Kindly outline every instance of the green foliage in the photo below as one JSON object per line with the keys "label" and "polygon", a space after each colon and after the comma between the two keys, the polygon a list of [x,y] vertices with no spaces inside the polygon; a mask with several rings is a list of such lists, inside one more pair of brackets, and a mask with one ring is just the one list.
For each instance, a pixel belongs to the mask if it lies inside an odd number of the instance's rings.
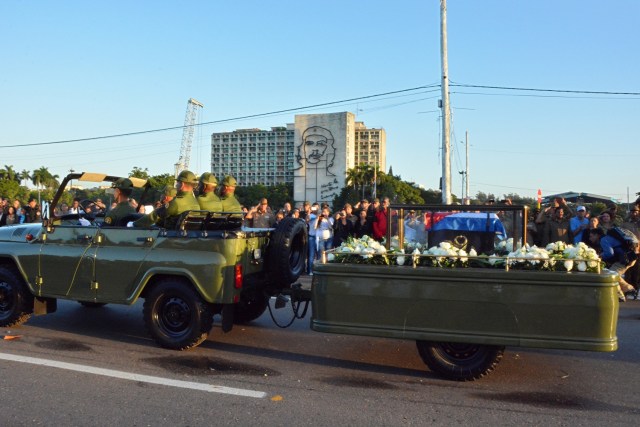
{"label": "green foliage", "polygon": [[427,204],[436,204],[441,203],[442,199],[442,193],[440,190],[428,189],[420,189],[420,194],[422,198],[425,202]]}
{"label": "green foliage", "polygon": [[275,210],[282,208],[285,202],[293,200],[293,184],[279,184],[277,185],[268,187],[263,185],[258,185],[236,188],[236,196],[242,205],[249,207],[257,205],[261,198],[266,197],[270,207]]}
{"label": "green foliage", "polygon": [[19,199],[23,204],[27,201],[28,195],[28,190],[24,187],[20,186],[18,182],[11,180],[0,180],[0,195],[10,200]]}
{"label": "green foliage", "polygon": [[148,168],[142,169],[136,166],[131,171],[129,176],[142,179],[149,179],[149,177]]}

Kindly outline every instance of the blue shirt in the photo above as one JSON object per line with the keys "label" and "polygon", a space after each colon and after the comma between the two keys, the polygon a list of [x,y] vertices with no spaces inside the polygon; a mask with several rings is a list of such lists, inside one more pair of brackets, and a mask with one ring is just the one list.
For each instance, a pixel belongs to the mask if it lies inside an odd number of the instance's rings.
{"label": "blue shirt", "polygon": [[603,261],[609,261],[615,258],[616,249],[619,251],[622,245],[620,241],[613,237],[605,235],[600,240],[600,245],[602,250],[601,257]]}
{"label": "blue shirt", "polygon": [[[590,220],[585,217],[581,221],[579,217],[575,216],[570,219],[569,223],[570,231],[573,233],[578,229],[580,225],[584,225],[588,226]],[[573,237],[573,244],[577,244],[582,241],[582,236],[585,230],[581,230],[583,231]]]}

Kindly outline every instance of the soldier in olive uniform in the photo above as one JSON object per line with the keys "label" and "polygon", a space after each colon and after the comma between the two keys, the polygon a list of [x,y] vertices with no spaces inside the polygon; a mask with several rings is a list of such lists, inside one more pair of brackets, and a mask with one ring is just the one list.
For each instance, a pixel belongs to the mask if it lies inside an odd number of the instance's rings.
{"label": "soldier in olive uniform", "polygon": [[200,181],[200,193],[197,199],[201,210],[204,210],[212,212],[219,212],[223,211],[222,207],[222,203],[219,197],[215,193],[215,189],[217,185],[217,179],[212,173],[206,172],[202,174]]}
{"label": "soldier in olive uniform", "polygon": [[127,216],[136,212],[129,202],[129,198],[133,190],[133,184],[131,180],[127,178],[120,178],[112,184],[112,188],[107,192],[113,192],[114,201],[118,204],[106,214],[103,225],[112,226],[119,226],[122,219]]}
{"label": "soldier in olive uniform", "polygon": [[193,193],[193,189],[198,183],[196,176],[190,171],[184,170],[178,175],[177,182],[177,196],[167,204],[156,209],[133,223],[133,227],[150,227],[154,224],[167,229],[175,228],[178,217],[184,212],[192,210],[200,210],[200,207]]}
{"label": "soldier in olive uniform", "polygon": [[227,175],[222,183],[222,188],[221,192],[220,199],[222,203],[222,212],[241,212],[242,208],[239,202],[236,198],[234,194],[237,183],[234,177]]}

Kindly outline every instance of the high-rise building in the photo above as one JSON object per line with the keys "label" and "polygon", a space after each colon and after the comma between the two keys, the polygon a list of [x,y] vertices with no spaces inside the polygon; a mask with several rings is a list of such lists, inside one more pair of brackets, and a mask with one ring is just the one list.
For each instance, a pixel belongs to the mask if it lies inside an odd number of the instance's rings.
{"label": "high-rise building", "polygon": [[363,122],[355,122],[355,114],[348,112],[339,113],[295,115],[295,124],[289,124],[285,127],[272,127],[270,131],[257,129],[239,129],[234,132],[212,133],[211,172],[220,179],[228,174],[233,175],[241,186],[261,184],[268,186],[284,183],[294,183],[294,198],[296,202],[307,200],[322,202],[330,202],[338,195],[345,184],[346,172],[358,164],[378,165],[380,171],[386,169],[386,134],[383,128],[366,128]]}
{"label": "high-rise building", "polygon": [[378,170],[386,171],[386,131],[382,128],[366,128],[363,122],[355,122],[355,144],[354,161],[355,165],[365,164],[371,166],[378,165]]}
{"label": "high-rise building", "polygon": [[293,123],[284,127],[272,127],[270,131],[257,129],[239,129],[232,132],[212,133],[211,166],[211,172],[220,180],[226,175],[231,175],[235,177],[239,185],[246,186],[260,184],[267,186],[293,182],[294,144],[294,134]]}

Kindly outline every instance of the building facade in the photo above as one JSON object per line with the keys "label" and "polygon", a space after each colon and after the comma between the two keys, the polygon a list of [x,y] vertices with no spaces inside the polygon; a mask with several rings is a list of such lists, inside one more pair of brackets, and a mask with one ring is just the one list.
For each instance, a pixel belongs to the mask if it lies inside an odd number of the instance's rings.
{"label": "building facade", "polygon": [[346,171],[359,164],[378,165],[379,170],[386,170],[386,134],[383,128],[366,128],[363,122],[355,122],[355,114],[348,112],[339,113],[296,115],[294,124],[289,124],[285,127],[272,127],[270,131],[257,129],[239,129],[234,132],[212,133],[211,172],[220,179],[226,175],[233,175],[241,186],[261,184],[267,186],[294,183],[294,201],[331,202],[345,185]]}
{"label": "building facade", "polygon": [[227,175],[233,175],[241,186],[260,185],[270,186],[293,182],[294,144],[294,129],[292,124],[285,127],[272,127],[270,131],[257,129],[241,129],[231,132],[216,133],[212,134],[211,162],[211,172],[220,180]]}

